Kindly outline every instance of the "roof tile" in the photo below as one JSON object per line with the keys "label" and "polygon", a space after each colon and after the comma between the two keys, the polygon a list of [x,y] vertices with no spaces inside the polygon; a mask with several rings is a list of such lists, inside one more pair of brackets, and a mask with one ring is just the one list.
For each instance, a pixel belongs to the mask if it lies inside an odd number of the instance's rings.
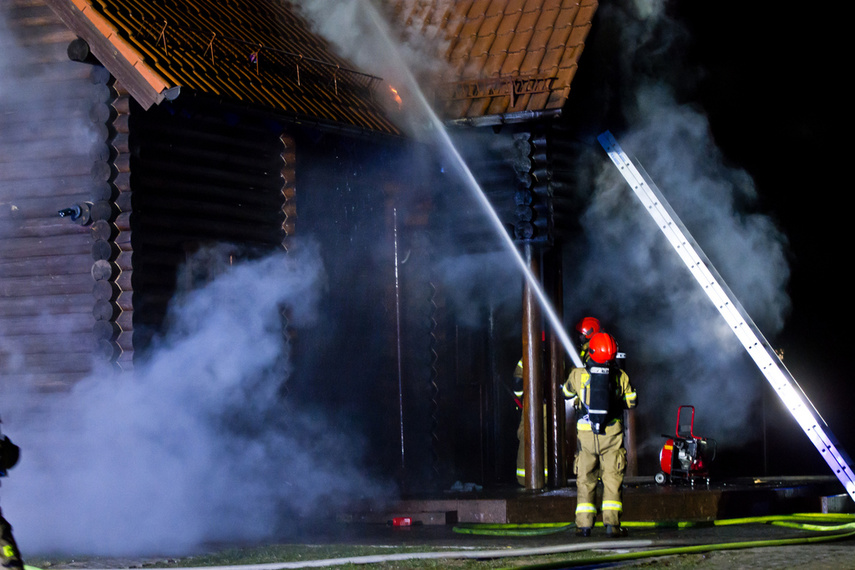
{"label": "roof tile", "polygon": [[446,52],[451,71],[448,85],[438,90],[441,110],[446,118],[469,118],[492,114],[559,109],[564,106],[599,0],[467,0],[461,3],[450,0],[433,0],[434,6],[454,9],[446,29],[449,46]]}
{"label": "roof tile", "polygon": [[[164,90],[174,86],[242,101],[248,104],[266,106],[286,115],[395,134],[400,132],[385,115],[373,94],[381,79],[360,72],[350,63],[334,54],[326,42],[310,32],[307,23],[294,12],[289,3],[281,0],[45,0],[56,12],[65,16],[66,24],[92,45],[97,43],[103,50],[117,51],[115,65],[132,66],[144,81],[139,83],[142,90],[146,83],[154,95],[130,92],[144,105],[162,100]],[[114,62],[104,61],[109,69]]]}
{"label": "roof tile", "polygon": [[[148,98],[156,102],[166,87],[176,86],[274,108],[287,114],[388,132],[397,132],[371,94],[380,79],[356,71],[349,63],[332,53],[327,43],[310,33],[307,24],[282,0],[46,0],[57,11],[73,15],[73,30],[89,41],[93,34],[101,36],[102,48],[114,51],[150,91]],[[486,114],[561,108],[565,101],[597,6],[597,0],[387,0],[391,11],[411,34],[433,38],[444,35],[448,86],[439,90],[445,116],[449,118],[472,117]]]}

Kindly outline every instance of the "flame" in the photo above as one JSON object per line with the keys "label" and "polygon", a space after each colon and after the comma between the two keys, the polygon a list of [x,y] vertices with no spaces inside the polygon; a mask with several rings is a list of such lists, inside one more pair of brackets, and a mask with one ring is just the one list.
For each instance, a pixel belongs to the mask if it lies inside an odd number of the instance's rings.
{"label": "flame", "polygon": [[403,102],[398,92],[394,87],[390,85],[389,88],[392,94],[394,100],[397,104],[399,109],[401,109],[402,108]]}

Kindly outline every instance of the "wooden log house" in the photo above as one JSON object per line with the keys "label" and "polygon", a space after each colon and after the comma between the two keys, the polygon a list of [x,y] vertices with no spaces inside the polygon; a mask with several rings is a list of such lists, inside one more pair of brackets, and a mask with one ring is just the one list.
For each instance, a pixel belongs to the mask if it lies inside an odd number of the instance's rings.
{"label": "wooden log house", "polygon": [[[525,347],[526,388],[537,397],[549,384],[540,372],[561,376],[563,359],[554,338],[547,352],[541,350],[540,319],[528,293],[514,317],[523,335],[522,344],[490,328],[497,315],[485,314],[480,328],[463,327],[445,300],[447,291],[432,272],[432,232],[447,211],[429,197],[414,206],[398,199],[435,183],[430,165],[422,177],[411,176],[412,145],[384,110],[385,83],[335,54],[286,1],[221,2],[216,0],[1,0],[4,87],[0,92],[0,375],[4,384],[24,383],[40,391],[65,390],[106,363],[115,372],[130,371],[161,328],[180,268],[198,248],[215,243],[238,244],[243,256],[289,247],[295,237],[309,234],[322,241],[331,284],[323,305],[331,316],[347,308],[351,318],[327,345],[335,359],[310,349],[326,331],[293,331],[296,392],[325,401],[331,393],[310,386],[316,373],[338,378],[353,370],[371,370],[365,413],[384,418],[377,429],[379,454],[391,470],[397,466],[397,448],[406,445],[413,485],[445,485],[458,479],[498,485],[513,482],[516,414],[503,386]],[[461,136],[511,136],[513,152],[498,159],[473,157],[472,167],[498,212],[552,295],[561,299],[561,245],[573,220],[571,126],[562,118],[597,2],[492,0],[420,2],[389,0],[388,15],[404,27],[445,38],[450,72],[438,82],[435,105],[448,125]],[[555,411],[549,426],[550,486],[564,484],[563,423],[556,392],[548,395]],[[397,275],[391,248],[399,233],[413,261]],[[526,438],[541,442],[540,422],[530,421]],[[546,459],[529,444],[534,474]],[[386,243],[386,257],[370,257],[376,243]],[[542,488],[546,481],[535,476],[526,486]],[[367,322],[378,333],[369,340],[363,332]]]}

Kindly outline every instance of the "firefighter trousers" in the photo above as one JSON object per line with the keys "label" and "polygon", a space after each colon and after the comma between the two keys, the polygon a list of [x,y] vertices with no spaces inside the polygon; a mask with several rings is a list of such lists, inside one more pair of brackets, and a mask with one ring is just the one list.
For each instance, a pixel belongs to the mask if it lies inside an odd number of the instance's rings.
{"label": "firefighter trousers", "polygon": [[0,562],[3,568],[8,568],[18,570],[23,569],[23,564],[21,556],[16,543],[12,534],[12,527],[0,512]]}
{"label": "firefighter trousers", "polygon": [[[525,474],[526,476],[525,462],[524,422],[525,418],[521,416],[517,431],[518,446],[516,462],[516,475],[517,481],[520,486],[525,486]],[[544,438],[544,477],[547,476],[546,456],[547,452],[546,436],[545,432],[546,428],[546,415],[547,413],[546,406],[544,403],[543,410]]]}
{"label": "firefighter trousers", "polygon": [[597,512],[595,495],[598,479],[602,478],[603,488],[602,517],[605,525],[619,526],[622,509],[622,488],[626,467],[626,451],[623,444],[623,428],[621,422],[617,421],[606,427],[606,434],[594,434],[588,424],[577,424],[577,452],[575,460],[577,490],[576,527],[592,528]]}

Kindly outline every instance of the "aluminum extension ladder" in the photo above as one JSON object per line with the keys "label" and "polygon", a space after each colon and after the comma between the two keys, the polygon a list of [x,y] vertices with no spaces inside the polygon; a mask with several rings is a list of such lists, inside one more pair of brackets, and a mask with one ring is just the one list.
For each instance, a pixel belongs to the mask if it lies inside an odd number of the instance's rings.
{"label": "aluminum extension ladder", "polygon": [[607,130],[597,138],[600,143],[652,218],[761,371],[789,411],[840,481],[851,498],[855,501],[855,480],[848,455],[835,444],[836,440],[806,395],[688,231],[654,183],[642,175],[611,134]]}

